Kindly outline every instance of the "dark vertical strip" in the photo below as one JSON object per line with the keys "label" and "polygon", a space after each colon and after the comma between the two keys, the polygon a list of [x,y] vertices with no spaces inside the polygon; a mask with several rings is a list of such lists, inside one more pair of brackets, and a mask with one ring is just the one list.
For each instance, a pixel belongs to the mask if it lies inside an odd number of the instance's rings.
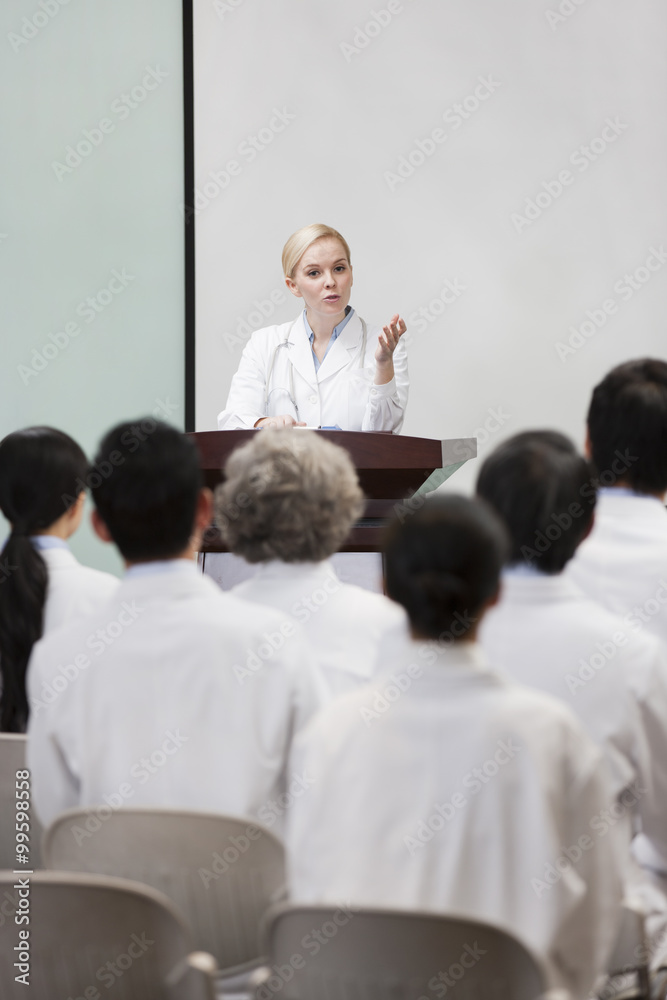
{"label": "dark vertical strip", "polygon": [[185,316],[185,431],[195,431],[195,227],[194,204],[195,171],[194,152],[194,54],[193,21],[193,0],[183,0],[183,55],[184,143],[184,216]]}

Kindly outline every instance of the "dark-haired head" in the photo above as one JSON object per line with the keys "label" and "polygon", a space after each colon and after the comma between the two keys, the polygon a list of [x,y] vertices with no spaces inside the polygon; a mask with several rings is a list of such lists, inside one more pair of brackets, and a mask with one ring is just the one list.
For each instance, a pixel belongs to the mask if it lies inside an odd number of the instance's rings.
{"label": "dark-haired head", "polygon": [[43,559],[29,538],[47,531],[63,518],[71,523],[72,531],[79,522],[88,462],[79,445],[65,433],[49,427],[32,427],[7,435],[0,443],[0,509],[13,528],[2,552],[4,574],[0,583],[0,668],[2,675],[2,697],[0,705],[0,728],[4,731],[21,731],[26,727],[29,711],[25,687],[25,672],[33,645],[41,637],[47,584],[47,570]]}
{"label": "dark-haired head", "polygon": [[188,549],[200,506],[200,497],[203,480],[198,453],[192,440],[169,425],[150,418],[120,424],[107,433],[100,444],[87,480],[97,510],[93,521],[99,534],[115,543],[124,559],[129,563],[164,560],[179,557]]}
{"label": "dark-haired head", "polygon": [[484,611],[495,599],[498,592],[500,572],[507,553],[507,540],[505,530],[493,511],[480,501],[456,495],[429,498],[424,505],[402,523],[394,522],[388,530],[385,545],[385,586],[388,596],[403,606],[408,615],[414,637],[448,642],[473,640]]}
{"label": "dark-haired head", "polygon": [[601,485],[625,485],[638,492],[662,496],[667,490],[667,361],[646,358],[627,362],[613,369],[594,389],[587,417],[591,455]]}
{"label": "dark-haired head", "polygon": [[498,446],[482,465],[477,482],[477,494],[493,507],[508,528],[511,543],[510,564],[528,563],[546,574],[556,574],[561,572],[591,528],[596,497],[590,464],[576,450],[572,442],[562,434],[550,430],[519,433]]}

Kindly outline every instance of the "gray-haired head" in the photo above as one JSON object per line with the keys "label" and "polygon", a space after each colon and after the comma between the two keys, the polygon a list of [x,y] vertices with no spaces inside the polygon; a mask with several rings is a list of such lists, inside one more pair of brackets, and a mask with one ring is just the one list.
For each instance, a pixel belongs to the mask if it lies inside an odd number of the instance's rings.
{"label": "gray-haired head", "polygon": [[310,431],[268,428],[258,432],[251,441],[237,449],[230,455],[225,467],[226,480],[216,491],[216,518],[229,549],[252,563],[274,560],[286,562],[318,562],[337,552],[363,510],[363,496],[353,463],[346,451]]}

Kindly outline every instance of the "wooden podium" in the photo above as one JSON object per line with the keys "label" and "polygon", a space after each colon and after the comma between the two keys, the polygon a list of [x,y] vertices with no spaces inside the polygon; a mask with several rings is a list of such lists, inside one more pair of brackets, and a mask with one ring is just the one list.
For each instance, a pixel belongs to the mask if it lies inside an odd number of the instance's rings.
{"label": "wooden podium", "polygon": [[[411,499],[435,489],[467,461],[477,455],[477,442],[475,438],[464,438],[439,440],[395,435],[389,432],[318,431],[313,432],[346,449],[354,462],[362,488],[367,499],[364,515],[353,529],[340,552],[377,552],[381,550],[383,527],[401,506],[408,512]],[[202,431],[190,434],[199,450],[206,485],[213,489],[223,480],[222,469],[229,453],[261,430]],[[228,551],[217,529],[211,525],[202,547],[202,553],[219,553]],[[293,433],[303,433],[298,428]]]}

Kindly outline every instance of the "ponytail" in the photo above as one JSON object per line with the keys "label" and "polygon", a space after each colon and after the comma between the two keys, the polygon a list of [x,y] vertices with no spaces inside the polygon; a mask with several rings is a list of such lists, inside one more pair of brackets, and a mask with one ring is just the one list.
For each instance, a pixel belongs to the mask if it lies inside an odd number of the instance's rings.
{"label": "ponytail", "polygon": [[27,724],[29,711],[25,682],[27,665],[34,643],[42,636],[44,609],[47,586],[47,569],[44,561],[28,536],[13,531],[2,550],[2,564],[6,574],[0,582],[0,670],[2,677],[2,699],[0,703],[0,730],[8,732],[24,732]]}
{"label": "ponytail", "polygon": [[73,505],[85,486],[87,459],[78,444],[63,432],[47,427],[34,427],[8,435],[0,443],[0,509],[13,527],[0,556],[4,573],[0,581],[0,673],[2,680],[0,696],[0,731],[24,732],[30,715],[26,689],[26,670],[33,646],[42,635],[48,576],[46,564],[30,537],[48,529]]}

